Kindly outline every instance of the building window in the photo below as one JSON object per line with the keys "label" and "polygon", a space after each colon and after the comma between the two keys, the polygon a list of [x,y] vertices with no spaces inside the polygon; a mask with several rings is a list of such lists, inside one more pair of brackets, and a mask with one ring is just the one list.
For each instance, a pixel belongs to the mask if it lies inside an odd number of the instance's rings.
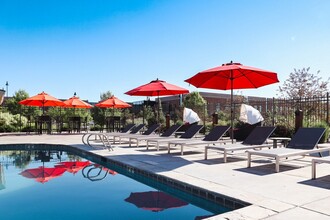
{"label": "building window", "polygon": [[218,112],[220,111],[220,103],[216,103],[216,110],[215,108],[216,112]]}

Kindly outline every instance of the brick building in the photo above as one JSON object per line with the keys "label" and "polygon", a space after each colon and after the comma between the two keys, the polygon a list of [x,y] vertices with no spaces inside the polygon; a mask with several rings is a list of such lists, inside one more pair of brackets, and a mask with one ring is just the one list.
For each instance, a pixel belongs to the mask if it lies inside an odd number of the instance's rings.
{"label": "brick building", "polygon": [[[215,112],[224,111],[230,109],[230,94],[213,93],[203,92],[198,93],[206,100],[207,104],[207,112],[209,116]],[[274,99],[269,98],[250,96],[244,96],[234,95],[233,99],[234,101],[234,107],[244,103],[251,105],[255,108],[259,110],[260,112],[264,112],[268,111],[267,106],[269,109],[269,104]],[[161,102],[162,104],[163,112],[171,112],[175,109],[180,107],[183,101],[186,94],[181,96],[179,95],[164,97],[160,97]]]}

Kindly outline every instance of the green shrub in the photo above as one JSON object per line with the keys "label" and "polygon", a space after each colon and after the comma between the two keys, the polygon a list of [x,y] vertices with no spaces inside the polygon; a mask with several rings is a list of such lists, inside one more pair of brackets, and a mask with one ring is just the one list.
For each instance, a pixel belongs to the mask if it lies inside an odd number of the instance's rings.
{"label": "green shrub", "polygon": [[23,127],[21,131],[24,132],[33,132],[35,130],[33,126],[26,126],[24,127]]}
{"label": "green shrub", "polygon": [[91,130],[89,131],[102,131],[103,130],[103,126],[97,124],[95,125],[89,129]]}
{"label": "green shrub", "polygon": [[287,137],[291,138],[294,133],[294,128],[291,128],[283,125],[280,125],[276,126],[276,128],[274,132],[274,136],[277,137]]}
{"label": "green shrub", "polygon": [[11,113],[5,112],[0,112],[0,132],[11,132],[20,131],[18,130],[22,127],[25,127],[27,124],[27,118],[18,114],[16,115],[12,115]]}

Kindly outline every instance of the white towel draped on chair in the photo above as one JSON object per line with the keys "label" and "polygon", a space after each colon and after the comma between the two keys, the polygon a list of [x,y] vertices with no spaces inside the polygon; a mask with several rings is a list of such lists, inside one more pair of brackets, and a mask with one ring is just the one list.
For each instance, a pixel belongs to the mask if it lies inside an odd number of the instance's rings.
{"label": "white towel draped on chair", "polygon": [[193,111],[194,110],[188,108],[184,108],[183,115],[183,121],[190,124],[197,122],[201,121],[200,120],[200,119],[197,113]]}
{"label": "white towel draped on chair", "polygon": [[252,125],[257,123],[263,121],[264,119],[260,112],[256,109],[249,105],[243,104],[242,103],[240,111],[240,115],[239,120],[241,121]]}

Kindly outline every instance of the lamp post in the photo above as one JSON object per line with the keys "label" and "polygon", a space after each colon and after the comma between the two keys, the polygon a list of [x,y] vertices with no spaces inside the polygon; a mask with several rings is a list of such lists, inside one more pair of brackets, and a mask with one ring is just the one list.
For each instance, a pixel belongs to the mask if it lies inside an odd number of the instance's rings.
{"label": "lamp post", "polygon": [[9,84],[7,80],[5,85],[6,85],[7,96],[6,94],[7,99],[8,97],[8,88]]}

